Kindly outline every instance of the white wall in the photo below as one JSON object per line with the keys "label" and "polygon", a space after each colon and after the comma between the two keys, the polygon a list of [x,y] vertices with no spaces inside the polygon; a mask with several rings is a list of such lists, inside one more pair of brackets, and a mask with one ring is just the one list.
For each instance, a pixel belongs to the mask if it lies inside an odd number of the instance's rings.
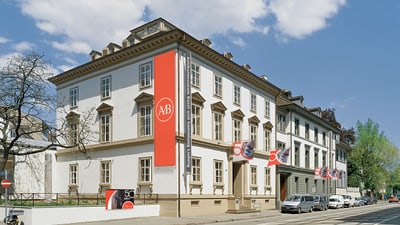
{"label": "white wall", "polygon": [[[97,221],[115,220],[132,218],[139,217],[159,216],[160,209],[160,205],[135,205],[134,209],[114,210],[105,210],[105,207],[52,207],[20,208],[14,208],[14,210],[23,210],[23,214],[18,217],[27,225],[50,225],[74,223]],[[2,206],[0,209],[0,218],[5,218],[5,211]]]}

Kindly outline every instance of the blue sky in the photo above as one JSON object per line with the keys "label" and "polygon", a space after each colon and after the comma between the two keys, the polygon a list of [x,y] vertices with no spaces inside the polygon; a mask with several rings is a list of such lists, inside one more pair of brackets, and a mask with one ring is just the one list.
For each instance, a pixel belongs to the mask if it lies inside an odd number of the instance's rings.
{"label": "blue sky", "polygon": [[355,127],[357,121],[366,122],[369,118],[378,123],[379,127],[393,144],[400,148],[399,130],[400,125],[398,113],[400,109],[397,99],[397,91],[400,81],[400,1],[396,0],[231,0],[206,0],[198,1],[176,0],[85,0],[0,0],[0,65],[17,52],[34,51],[42,54],[52,63],[54,73],[58,73],[89,61],[89,51],[94,50],[100,51],[111,42],[119,44],[129,35],[129,30],[161,16],[198,39],[209,38],[212,42],[212,48],[220,52],[232,52],[233,60],[239,64],[250,64],[252,72],[258,75],[267,75],[269,81],[281,88],[291,90],[293,96],[302,95],[306,107],[335,108],[336,118],[345,128]]}

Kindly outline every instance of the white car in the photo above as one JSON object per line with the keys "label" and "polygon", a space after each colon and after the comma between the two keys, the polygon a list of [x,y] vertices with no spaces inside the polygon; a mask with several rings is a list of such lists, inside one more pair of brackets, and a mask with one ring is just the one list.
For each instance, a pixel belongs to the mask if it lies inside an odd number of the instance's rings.
{"label": "white car", "polygon": [[347,208],[354,207],[355,199],[350,195],[343,195],[344,201],[344,207],[349,207]]}
{"label": "white car", "polygon": [[328,206],[329,208],[333,208],[337,209],[340,208],[344,208],[344,199],[342,195],[333,195],[329,198],[329,202]]}

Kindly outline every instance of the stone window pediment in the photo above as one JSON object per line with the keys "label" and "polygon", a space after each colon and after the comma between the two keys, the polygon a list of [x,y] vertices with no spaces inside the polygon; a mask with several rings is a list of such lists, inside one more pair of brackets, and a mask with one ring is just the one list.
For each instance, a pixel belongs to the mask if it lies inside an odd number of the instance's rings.
{"label": "stone window pediment", "polygon": [[68,119],[76,119],[80,117],[80,114],[72,111],[70,112],[66,115],[67,120]]}
{"label": "stone window pediment", "polygon": [[260,123],[260,121],[257,116],[254,116],[248,119],[249,124],[256,124],[256,125]]}
{"label": "stone window pediment", "polygon": [[199,104],[201,104],[201,105],[206,101],[204,97],[198,92],[194,92],[196,93],[193,93],[191,97],[192,97],[192,102]]}
{"label": "stone window pediment", "polygon": [[273,126],[271,122],[269,121],[263,124],[264,129],[267,129],[272,130]]}
{"label": "stone window pediment", "polygon": [[223,113],[227,110],[227,107],[220,101],[212,104],[211,105],[211,109],[214,111],[224,112]]}
{"label": "stone window pediment", "polygon": [[152,102],[154,100],[154,96],[151,94],[144,92],[140,93],[134,100],[135,102],[141,104],[139,103],[148,102]]}
{"label": "stone window pediment", "polygon": [[232,111],[231,114],[232,118],[237,118],[242,120],[244,118],[245,114],[239,109],[238,110]]}
{"label": "stone window pediment", "polygon": [[111,112],[113,110],[113,106],[110,105],[105,103],[103,103],[98,107],[96,109],[99,113],[106,112]]}

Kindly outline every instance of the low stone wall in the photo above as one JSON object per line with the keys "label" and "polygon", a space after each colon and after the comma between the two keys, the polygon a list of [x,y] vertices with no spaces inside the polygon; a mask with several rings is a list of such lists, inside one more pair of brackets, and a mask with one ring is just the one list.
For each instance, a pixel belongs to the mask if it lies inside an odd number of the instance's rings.
{"label": "low stone wall", "polygon": [[[159,216],[160,212],[160,205],[135,205],[134,209],[106,210],[105,207],[45,207],[23,208],[14,208],[10,210],[17,210],[24,215],[19,215],[19,218],[27,225],[53,225],[60,224],[77,223],[95,221],[100,221],[125,219],[139,217]],[[0,214],[1,222],[5,215],[5,210],[3,205],[0,209]]]}

